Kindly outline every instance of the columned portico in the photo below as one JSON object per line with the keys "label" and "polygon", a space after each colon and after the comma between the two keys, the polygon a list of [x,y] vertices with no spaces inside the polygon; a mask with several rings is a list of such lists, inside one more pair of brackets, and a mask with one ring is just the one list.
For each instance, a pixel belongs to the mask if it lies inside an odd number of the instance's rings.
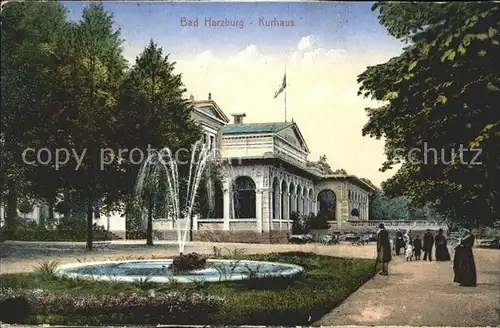
{"label": "columned portico", "polygon": [[263,203],[262,201],[263,189],[257,189],[256,194],[256,209],[257,231],[263,232],[263,220],[262,222],[263,216]]}
{"label": "columned portico", "polygon": [[223,188],[223,226],[224,230],[229,230],[229,221],[231,216],[230,213],[230,196],[231,192],[230,188],[230,184],[228,180],[223,180],[223,184],[222,182]]}

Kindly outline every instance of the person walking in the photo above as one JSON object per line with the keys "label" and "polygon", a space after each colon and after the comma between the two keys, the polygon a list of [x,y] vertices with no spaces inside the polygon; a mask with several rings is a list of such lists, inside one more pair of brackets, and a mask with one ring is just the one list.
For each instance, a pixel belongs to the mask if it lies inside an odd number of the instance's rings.
{"label": "person walking", "polygon": [[379,226],[379,231],[377,235],[377,262],[382,263],[382,270],[379,274],[388,276],[388,265],[392,258],[390,240],[389,234],[382,222]]}
{"label": "person walking", "polygon": [[432,250],[434,242],[434,238],[432,234],[429,229],[427,229],[425,235],[424,233],[423,242],[423,249],[424,253],[423,260],[426,261],[428,257],[428,261],[432,261]]}
{"label": "person walking", "polygon": [[414,248],[415,261],[416,260],[420,260],[421,256],[422,246],[422,241],[419,237],[418,235],[417,235],[413,242]]}
{"label": "person walking", "polygon": [[403,240],[405,245],[404,248],[405,246],[405,251],[406,253],[406,249],[408,245],[412,245],[411,230],[407,230],[404,236],[403,235]]}
{"label": "person walking", "polygon": [[454,277],[454,282],[459,283],[460,286],[473,287],[477,286],[477,275],[473,253],[472,248],[474,244],[475,238],[473,234],[467,229],[464,229],[460,243],[455,247],[455,251],[453,268],[455,276]]}
{"label": "person walking", "polygon": [[438,233],[439,234],[435,236],[435,257],[436,261],[450,261],[451,259],[448,248],[447,243],[446,237],[443,234],[443,229],[439,229]]}
{"label": "person walking", "polygon": [[396,236],[394,244],[395,246],[395,251],[396,255],[400,255],[400,250],[405,247],[404,243],[403,236],[402,232],[399,229],[396,233]]}

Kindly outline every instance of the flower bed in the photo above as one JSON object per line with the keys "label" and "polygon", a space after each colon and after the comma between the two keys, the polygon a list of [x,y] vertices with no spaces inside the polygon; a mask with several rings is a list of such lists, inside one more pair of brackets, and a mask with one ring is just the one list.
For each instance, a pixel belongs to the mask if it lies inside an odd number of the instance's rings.
{"label": "flower bed", "polygon": [[[75,318],[86,318],[91,319],[94,315],[99,314],[99,321],[118,323],[155,323],[165,321],[183,322],[188,323],[192,320],[196,321],[205,319],[208,314],[217,312],[225,299],[214,296],[204,296],[197,294],[188,295],[176,292],[146,296],[141,296],[136,294],[128,295],[73,295],[69,293],[63,293],[59,294],[41,290],[24,290],[8,288],[0,288],[0,303],[9,300],[25,300],[24,304],[29,306],[29,312],[43,314],[55,314],[62,317]],[[12,317],[13,312],[7,312],[7,307],[1,316],[5,322],[12,323],[14,317],[18,322],[20,316],[16,314]],[[17,306],[24,305],[22,301],[11,302]],[[12,309],[16,312],[20,309]]]}

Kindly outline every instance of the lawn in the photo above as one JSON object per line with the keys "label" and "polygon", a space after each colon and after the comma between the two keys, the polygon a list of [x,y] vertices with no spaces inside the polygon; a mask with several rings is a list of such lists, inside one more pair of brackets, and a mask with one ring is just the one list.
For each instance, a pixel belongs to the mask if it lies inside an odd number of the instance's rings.
{"label": "lawn", "polygon": [[50,265],[42,265],[44,269],[31,274],[0,275],[0,287],[24,290],[44,289],[46,294],[33,298],[39,301],[29,300],[31,312],[25,323],[34,324],[65,324],[69,325],[96,324],[208,324],[231,325],[304,325],[312,323],[331,310],[373,276],[373,260],[335,258],[312,253],[290,252],[252,255],[240,255],[232,254],[232,258],[290,263],[302,266],[306,269],[300,276],[261,279],[233,282],[179,284],[174,282],[166,284],[156,285],[144,280],[131,284],[79,280],[57,277],[51,274]]}

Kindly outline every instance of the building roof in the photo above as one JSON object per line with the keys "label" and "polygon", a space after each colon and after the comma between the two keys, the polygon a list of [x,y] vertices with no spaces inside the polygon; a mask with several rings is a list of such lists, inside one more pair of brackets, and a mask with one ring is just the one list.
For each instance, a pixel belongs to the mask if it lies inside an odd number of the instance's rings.
{"label": "building roof", "polygon": [[258,123],[236,124],[228,124],[222,127],[220,131],[224,134],[240,134],[249,133],[247,134],[256,133],[276,133],[295,124],[292,122],[279,122],[277,123]]}
{"label": "building roof", "polygon": [[229,122],[229,120],[222,110],[220,108],[215,101],[211,100],[207,100],[195,101],[193,99],[191,103],[195,110],[200,113],[217,120],[220,121],[225,124]]}
{"label": "building roof", "polygon": [[352,181],[356,181],[360,186],[361,187],[367,191],[372,191],[376,189],[377,188],[369,184],[360,178],[354,175],[344,174],[324,174],[320,177],[325,180],[331,179],[335,180],[340,179],[347,179]]}

